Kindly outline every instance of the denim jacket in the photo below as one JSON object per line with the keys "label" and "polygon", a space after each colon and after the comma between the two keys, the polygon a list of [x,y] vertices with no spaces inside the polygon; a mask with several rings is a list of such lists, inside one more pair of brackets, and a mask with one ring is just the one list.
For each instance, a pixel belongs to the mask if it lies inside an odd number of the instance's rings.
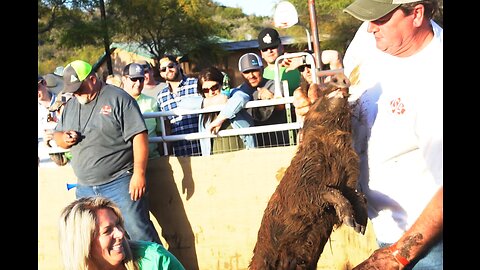
{"label": "denim jacket", "polygon": [[[228,114],[224,114],[231,121],[233,128],[242,128],[254,126],[252,117],[244,110],[242,110],[248,100],[244,102],[244,95],[244,92],[238,92],[241,94],[237,94],[234,99],[230,98],[228,99],[227,103],[220,113],[226,110]],[[183,99],[182,98],[182,102],[179,102],[179,108],[186,109],[201,109],[203,102],[203,97],[199,96],[190,96]],[[210,138],[200,139],[201,150],[202,152],[202,156],[210,155],[211,151],[211,147]],[[256,147],[255,141],[252,135],[240,135],[240,137],[243,141],[247,149],[254,148]],[[199,124],[199,133],[207,132],[206,127],[211,122],[209,120],[205,125]],[[204,123],[203,122],[204,114],[199,114],[199,123]],[[243,102],[242,107],[239,107],[239,103]],[[230,107],[227,105],[231,103]]]}
{"label": "denim jacket", "polygon": [[[249,101],[258,100],[258,94],[257,87],[253,88],[246,83],[244,83],[239,86],[231,90],[231,95],[225,107],[220,112],[220,114],[230,119],[235,116],[238,112],[244,111],[250,115],[255,121],[262,122],[267,120],[272,114],[274,110],[274,106],[270,106],[254,108],[246,110],[241,110],[245,108],[245,104]],[[270,92],[274,93],[274,81],[263,78],[258,87],[262,87],[267,88]]]}

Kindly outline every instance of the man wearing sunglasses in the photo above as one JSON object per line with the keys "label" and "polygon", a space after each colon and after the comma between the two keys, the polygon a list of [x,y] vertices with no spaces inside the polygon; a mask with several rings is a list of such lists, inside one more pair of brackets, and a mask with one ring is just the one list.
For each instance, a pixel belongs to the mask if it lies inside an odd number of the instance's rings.
{"label": "man wearing sunglasses", "polygon": [[73,93],[74,98],[68,101],[54,132],[54,138],[58,146],[70,150],[72,154],[71,166],[77,178],[76,198],[91,196],[102,196],[112,199],[120,208],[125,217],[125,225],[130,239],[135,240],[153,241],[161,244],[159,236],[149,216],[148,202],[146,196],[146,168],[148,157],[148,142],[147,129],[141,112],[137,102],[124,90],[116,86],[108,84],[99,79],[89,63],[81,60],[75,60],[67,65],[64,70],[64,84],[63,93]]}
{"label": "man wearing sunglasses", "polygon": [[[166,81],[165,87],[161,89],[157,96],[157,102],[159,107],[159,111],[169,111],[178,108],[178,104],[184,97],[193,96],[199,96],[197,88],[197,83],[198,79],[193,77],[188,77],[184,75],[180,66],[175,57],[168,55],[159,60],[161,77]],[[170,134],[175,135],[195,133],[198,132],[198,114],[188,114],[190,115],[173,116],[169,116],[167,124],[170,128]],[[176,156],[194,156],[201,155],[200,143],[199,140],[180,140],[172,143],[173,149],[173,154]]]}
{"label": "man wearing sunglasses", "polygon": [[[242,84],[231,90],[231,95],[226,104],[217,117],[208,127],[209,131],[213,133],[217,133],[223,123],[227,119],[231,119],[243,110],[248,101],[259,100],[268,100],[274,98],[274,81],[263,77],[263,63],[261,59],[257,54],[251,53],[246,53],[240,57],[238,64],[239,71],[242,73],[244,80]],[[284,109],[277,106],[265,106],[255,108],[247,109],[247,111],[252,117],[255,126],[270,125],[275,124],[286,123],[286,117]],[[288,139],[288,133],[285,131],[277,131],[275,132],[262,133],[256,135],[257,146],[259,147],[284,145]],[[250,124],[245,126],[252,126]]]}
{"label": "man wearing sunglasses", "polygon": [[[158,111],[157,103],[155,98],[143,94],[144,87],[145,81],[144,69],[140,64],[132,63],[125,66],[122,73],[122,81],[123,89],[133,97],[137,102],[139,106],[142,113],[149,112],[153,112]],[[160,135],[160,126],[157,122],[158,118],[146,118],[144,120],[147,127],[149,137],[154,137]],[[149,143],[149,159],[160,157],[159,147],[159,143]]]}
{"label": "man wearing sunglasses", "polygon": [[[264,68],[263,75],[264,78],[274,80],[275,60],[280,56],[284,54],[284,47],[281,42],[279,34],[275,29],[271,28],[265,28],[258,34],[258,40],[259,48],[262,58],[267,62],[267,66]],[[283,66],[280,66],[279,71],[280,79],[281,81],[285,80],[288,82],[289,94],[291,97],[295,89],[297,89],[300,85],[300,73],[297,69],[287,70],[287,67]]]}

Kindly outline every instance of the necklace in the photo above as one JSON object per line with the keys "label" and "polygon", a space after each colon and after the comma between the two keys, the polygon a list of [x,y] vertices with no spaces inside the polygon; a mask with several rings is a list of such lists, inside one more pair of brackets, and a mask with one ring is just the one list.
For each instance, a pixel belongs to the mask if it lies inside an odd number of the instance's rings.
{"label": "necklace", "polygon": [[83,128],[81,128],[81,109],[82,105],[80,104],[79,103],[78,116],[78,130],[82,136],[83,134],[83,133],[90,121],[92,115],[96,108],[100,93],[100,90],[95,97],[95,101],[93,106],[84,125],[83,124]]}

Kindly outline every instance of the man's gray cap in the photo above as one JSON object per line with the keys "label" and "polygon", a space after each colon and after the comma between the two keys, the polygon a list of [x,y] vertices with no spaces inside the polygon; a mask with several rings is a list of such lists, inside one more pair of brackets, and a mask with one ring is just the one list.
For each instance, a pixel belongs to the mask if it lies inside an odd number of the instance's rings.
{"label": "man's gray cap", "polygon": [[246,53],[240,57],[238,64],[239,66],[239,72],[243,72],[251,70],[257,70],[262,69],[263,65],[262,59],[256,54],[252,53]]}
{"label": "man's gray cap", "polygon": [[140,64],[134,63],[132,63],[127,65],[124,67],[123,74],[121,75],[131,78],[144,78],[144,69]]}

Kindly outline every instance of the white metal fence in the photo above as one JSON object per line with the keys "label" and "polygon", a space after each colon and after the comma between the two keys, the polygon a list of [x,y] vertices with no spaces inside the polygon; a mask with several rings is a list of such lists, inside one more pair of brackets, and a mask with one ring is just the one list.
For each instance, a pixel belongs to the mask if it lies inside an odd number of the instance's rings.
{"label": "white metal fence", "polygon": [[[153,137],[149,137],[149,142],[163,142],[163,151],[164,155],[171,155],[174,153],[169,153],[168,143],[181,140],[194,140],[206,138],[224,137],[240,135],[253,135],[258,146],[260,141],[266,140],[282,143],[275,145],[264,146],[267,147],[296,145],[296,138],[301,125],[298,121],[293,122],[292,108],[293,98],[289,96],[288,85],[288,81],[280,81],[279,62],[284,59],[288,58],[303,57],[305,64],[311,65],[312,70],[316,71],[316,67],[314,59],[311,54],[304,52],[298,52],[282,55],[276,59],[274,73],[275,89],[274,98],[270,100],[257,100],[246,103],[245,109],[283,104],[285,105],[286,123],[278,124],[257,126],[246,128],[239,128],[224,130],[220,130],[216,135],[206,132],[200,132],[178,135],[167,135],[164,123],[167,116],[194,114],[217,112],[221,110],[224,105],[195,110],[176,109],[168,112],[151,112],[143,114],[144,118],[160,118],[161,136]],[[312,71],[312,81],[317,83],[317,73]],[[273,136],[281,136],[286,138],[268,138]],[[285,89],[285,91],[280,90]]]}
{"label": "white metal fence", "polygon": [[[245,109],[283,104],[285,104],[285,112],[287,115],[287,123],[270,125],[257,126],[245,128],[238,128],[225,130],[221,130],[215,135],[208,132],[200,132],[178,135],[167,135],[164,121],[168,116],[194,114],[217,112],[221,110],[224,105],[218,106],[213,106],[208,108],[195,110],[176,109],[168,112],[149,112],[143,114],[144,118],[160,118],[161,136],[149,137],[149,142],[154,142],[158,143],[163,142],[163,151],[164,155],[173,155],[173,153],[169,153],[168,143],[180,140],[186,140],[188,141],[206,138],[225,137],[231,136],[252,134],[257,142],[268,136],[288,136],[288,138],[276,138],[276,141],[288,142],[278,145],[268,146],[268,147],[292,145],[296,145],[296,135],[300,127],[300,123],[291,121],[291,104],[293,101],[293,97],[285,97],[281,98],[276,98],[269,100],[261,100],[251,101],[247,103]],[[273,133],[277,131],[286,131],[287,135],[279,133]],[[211,154],[216,154],[215,152]]]}

